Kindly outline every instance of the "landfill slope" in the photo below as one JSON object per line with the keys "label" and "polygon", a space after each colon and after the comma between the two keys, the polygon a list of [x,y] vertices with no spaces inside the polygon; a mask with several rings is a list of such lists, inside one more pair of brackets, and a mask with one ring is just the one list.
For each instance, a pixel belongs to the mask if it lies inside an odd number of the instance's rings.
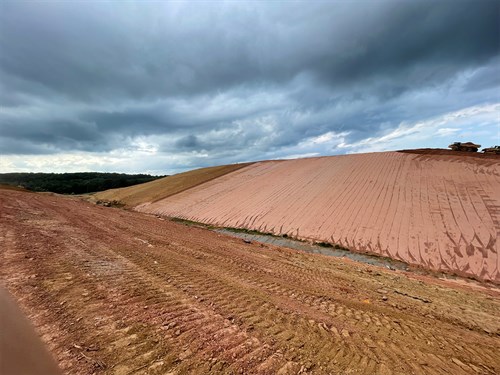
{"label": "landfill slope", "polygon": [[226,227],[236,227],[341,245],[353,251],[374,253],[433,270],[450,272],[483,280],[500,281],[498,252],[500,231],[500,158],[483,158],[456,153],[444,154],[430,152],[426,153],[384,152],[256,163],[201,185],[153,203],[138,205],[136,210],[175,217]]}

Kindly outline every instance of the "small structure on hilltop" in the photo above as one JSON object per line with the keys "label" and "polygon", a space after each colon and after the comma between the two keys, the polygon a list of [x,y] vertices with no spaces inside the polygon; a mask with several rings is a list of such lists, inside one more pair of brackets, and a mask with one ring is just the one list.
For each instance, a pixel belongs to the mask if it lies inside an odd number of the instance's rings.
{"label": "small structure on hilltop", "polygon": [[466,143],[458,142],[454,142],[454,143],[448,146],[452,151],[471,152],[477,152],[481,145],[472,143],[473,142],[464,142]]}
{"label": "small structure on hilltop", "polygon": [[483,148],[482,152],[484,153],[488,153],[500,155],[500,146],[497,145],[492,147],[487,148]]}

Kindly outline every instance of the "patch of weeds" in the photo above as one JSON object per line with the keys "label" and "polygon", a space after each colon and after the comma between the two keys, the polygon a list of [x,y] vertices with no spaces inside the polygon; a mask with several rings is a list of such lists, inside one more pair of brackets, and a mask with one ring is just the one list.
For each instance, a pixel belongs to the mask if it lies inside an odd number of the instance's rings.
{"label": "patch of weeds", "polygon": [[219,229],[222,229],[237,233],[242,233],[256,235],[263,235],[275,237],[281,237],[269,232],[260,232],[260,231],[243,228],[223,227]]}
{"label": "patch of weeds", "polygon": [[106,207],[124,208],[125,204],[117,200],[110,201],[104,200],[98,200],[95,203],[96,205],[100,205]]}
{"label": "patch of weeds", "polygon": [[126,205],[120,201],[114,200],[112,201],[111,202],[111,207],[122,208]]}
{"label": "patch of weeds", "polygon": [[314,245],[326,248],[333,248],[337,250],[351,251],[349,249],[338,244],[334,244],[327,242],[313,242],[313,246]]}
{"label": "patch of weeds", "polygon": [[281,238],[293,241],[302,242],[304,243],[308,241],[290,236],[287,234],[279,235],[269,232],[262,232],[257,230],[253,230],[244,228],[227,227],[223,227],[219,228],[215,228],[229,231],[235,233],[242,233],[251,235],[266,236],[276,238]]}
{"label": "patch of weeds", "polygon": [[333,245],[334,248],[338,250],[341,250],[350,251],[349,249],[338,244]]}
{"label": "patch of weeds", "polygon": [[331,244],[327,242],[314,242],[313,245],[315,245],[326,248],[332,248],[335,247]]}
{"label": "patch of weeds", "polygon": [[170,221],[176,222],[183,225],[195,227],[200,227],[208,229],[216,229],[217,227],[199,222],[193,221],[186,219],[179,218],[175,217],[169,217]]}

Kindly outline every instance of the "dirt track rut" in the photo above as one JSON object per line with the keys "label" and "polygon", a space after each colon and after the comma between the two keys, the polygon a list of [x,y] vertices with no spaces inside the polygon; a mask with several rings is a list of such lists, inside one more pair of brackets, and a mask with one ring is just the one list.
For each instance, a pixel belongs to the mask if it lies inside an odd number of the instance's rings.
{"label": "dirt track rut", "polygon": [[421,276],[409,277],[406,273],[388,271],[375,267],[266,245],[252,244],[202,229],[188,227],[142,214],[101,207],[68,198],[11,191],[0,191],[0,270],[3,283],[15,295],[64,371],[69,374],[205,374],[209,373],[246,374],[450,374],[494,374],[500,372],[500,361],[497,354],[500,347],[500,301],[496,290],[479,287],[475,284],[457,285]]}

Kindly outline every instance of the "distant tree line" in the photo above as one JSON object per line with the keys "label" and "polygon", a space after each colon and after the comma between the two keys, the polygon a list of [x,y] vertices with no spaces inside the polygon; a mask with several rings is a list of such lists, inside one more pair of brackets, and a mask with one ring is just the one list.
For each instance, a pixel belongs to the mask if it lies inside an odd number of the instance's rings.
{"label": "distant tree line", "polygon": [[29,190],[41,192],[52,192],[62,194],[82,194],[101,191],[114,188],[126,187],[151,181],[166,176],[153,176],[146,174],[129,174],[109,173],[87,172],[79,173],[8,173],[0,174],[0,184],[5,184],[22,187]]}

